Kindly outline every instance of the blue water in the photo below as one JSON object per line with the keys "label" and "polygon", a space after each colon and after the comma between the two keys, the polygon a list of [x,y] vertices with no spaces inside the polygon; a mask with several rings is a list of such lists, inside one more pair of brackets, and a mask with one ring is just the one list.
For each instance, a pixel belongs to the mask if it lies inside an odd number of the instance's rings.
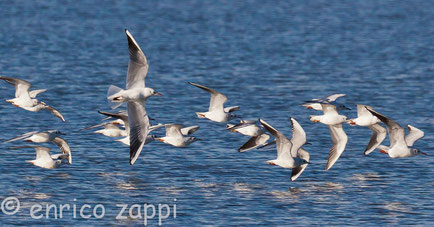
{"label": "blue water", "polygon": [[[158,213],[158,204],[168,204],[172,214],[161,224],[175,226],[204,225],[380,225],[434,225],[434,176],[432,156],[419,156],[403,159],[391,159],[377,151],[366,157],[363,152],[371,134],[368,128],[343,126],[349,137],[346,150],[330,171],[324,171],[331,142],[329,131],[325,125],[310,123],[308,116],[316,113],[297,106],[304,100],[340,93],[348,94],[340,100],[353,109],[342,113],[351,118],[356,116],[355,103],[370,105],[404,126],[410,124],[425,131],[425,136],[414,145],[433,156],[434,44],[434,5],[429,1],[251,1],[1,1],[0,9],[0,75],[30,80],[34,89],[49,88],[38,98],[62,111],[67,122],[63,123],[47,112],[32,113],[15,107],[5,102],[0,103],[1,138],[6,139],[33,130],[58,129],[65,132],[73,154],[73,164],[54,170],[43,170],[23,161],[34,158],[33,150],[8,150],[9,144],[0,143],[0,200],[13,196],[20,200],[20,209],[15,215],[7,215],[0,210],[0,225],[42,225],[49,226],[70,225],[107,226],[144,224],[144,204],[155,205]],[[109,110],[104,96],[109,85],[124,86],[128,61],[127,41],[124,32],[125,27],[129,29],[146,54],[150,65],[147,84],[165,95],[148,100],[147,108],[149,115],[163,123],[179,123],[202,127],[194,134],[203,139],[181,150],[156,142],[146,145],[135,166],[128,165],[129,149],[109,138],[79,129],[100,122],[99,110]],[[249,138],[224,131],[224,125],[196,118],[195,112],[207,110],[208,94],[187,84],[188,80],[215,88],[228,96],[227,105],[241,105],[239,114],[246,118],[262,118],[290,137],[289,116],[296,118],[304,128],[312,145],[304,147],[310,152],[312,163],[294,183],[290,181],[290,170],[268,165],[264,162],[275,157],[274,149],[241,153],[236,150]],[[53,209],[46,218],[46,205],[77,205],[76,217],[66,210],[62,218],[55,219]],[[79,215],[79,209],[86,203],[92,207],[84,212],[89,215],[98,203],[105,207],[104,217],[85,219]],[[115,204],[141,204],[141,211],[136,206],[131,212],[139,218],[115,219],[121,208]],[[3,81],[0,85],[0,100],[13,97],[13,88]],[[31,206],[42,205],[41,220],[30,217]],[[146,224],[158,225],[157,215]],[[176,219],[172,215],[176,204]],[[55,145],[45,144],[56,150]]]}

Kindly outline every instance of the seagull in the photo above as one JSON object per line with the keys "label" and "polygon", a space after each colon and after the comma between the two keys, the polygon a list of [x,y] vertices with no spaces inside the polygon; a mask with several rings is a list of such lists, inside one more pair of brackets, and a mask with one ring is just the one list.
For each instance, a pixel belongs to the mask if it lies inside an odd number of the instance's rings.
{"label": "seagull", "polygon": [[52,142],[58,146],[62,152],[63,154],[68,155],[68,163],[72,165],[72,160],[71,151],[69,146],[66,140],[60,137],[60,135],[65,135],[65,134],[57,130],[49,130],[45,131],[34,131],[26,133],[14,138],[5,141],[5,143],[13,142],[19,140],[23,140],[27,142],[42,143],[48,142]]}
{"label": "seagull", "polygon": [[322,109],[324,113],[324,115],[312,115],[309,117],[312,122],[319,122],[328,125],[333,125],[340,124],[346,121],[346,116],[342,115],[339,115],[337,111],[337,107],[334,105],[326,103],[321,103]]}
{"label": "seagull", "polygon": [[379,125],[378,123],[381,122],[378,118],[371,114],[367,109],[368,108],[372,109],[372,107],[364,105],[358,104],[357,105],[357,118],[348,120],[347,122],[351,125],[356,125],[369,127],[373,133],[369,142],[369,143],[364,152],[365,155],[368,155],[373,151],[383,142],[386,137],[386,129]]}
{"label": "seagull", "polygon": [[367,108],[367,110],[382,121],[387,126],[387,130],[389,134],[390,145],[389,147],[382,145],[378,146],[380,152],[388,154],[392,158],[396,158],[411,157],[420,154],[428,155],[424,152],[419,151],[421,150],[415,148],[411,148],[416,141],[424,136],[424,132],[420,130],[413,126],[409,125],[407,126],[409,130],[409,134],[405,137],[405,130],[397,123],[391,119],[371,109]]}
{"label": "seagull", "polygon": [[259,127],[256,123],[258,121],[244,120],[240,120],[240,123],[239,123],[235,125],[231,124],[227,124],[226,128],[232,132],[237,132],[243,135],[250,136],[251,138],[237,150],[240,152],[243,152],[251,150],[265,144],[269,139],[270,137],[266,132],[266,131],[263,127]]}
{"label": "seagull", "polygon": [[29,111],[36,112],[43,110],[47,110],[60,119],[64,122],[65,120],[62,114],[56,109],[50,106],[43,102],[38,101],[35,97],[39,94],[46,91],[46,89],[42,89],[29,91],[31,84],[27,81],[15,78],[7,77],[0,76],[0,78],[15,87],[15,98],[7,100],[5,101],[14,105],[14,106],[22,108]]}
{"label": "seagull", "polygon": [[348,108],[342,104],[340,104],[336,103],[336,100],[341,97],[345,96],[347,94],[334,94],[327,97],[320,99],[313,99],[309,101],[306,101],[306,103],[301,105],[308,109],[312,109],[316,110],[321,111],[323,110],[321,104],[325,102],[330,103],[336,104],[338,110],[348,109],[350,108]]}
{"label": "seagull", "polygon": [[324,115],[311,116],[309,117],[312,122],[319,122],[328,125],[330,132],[332,138],[333,144],[330,150],[328,160],[326,166],[326,170],[329,170],[339,158],[345,149],[346,145],[348,141],[348,137],[344,131],[342,125],[343,122],[346,122],[346,116],[340,115],[338,114],[336,106],[331,104],[325,103],[321,103],[322,108],[324,113]]}
{"label": "seagull", "polygon": [[141,152],[149,132],[149,119],[145,107],[146,100],[152,96],[162,95],[151,88],[145,86],[145,79],[148,72],[149,66],[145,55],[129,31],[125,29],[126,37],[127,35],[129,54],[129,61],[126,85],[126,91],[113,85],[110,86],[107,93],[107,98],[110,102],[113,109],[116,108],[126,101],[127,105],[129,127],[130,155],[129,161],[130,165],[134,164]]}
{"label": "seagull", "polygon": [[166,131],[166,135],[164,137],[156,138],[158,140],[167,144],[169,144],[176,147],[185,147],[192,143],[199,140],[202,140],[195,137],[187,137],[185,133],[188,135],[195,131],[199,128],[199,126],[195,126],[187,127],[191,130],[184,130],[183,134],[182,131],[183,125],[177,124],[165,124]]}
{"label": "seagull", "polygon": [[277,165],[284,168],[292,168],[291,181],[293,181],[302,173],[309,163],[310,154],[300,147],[306,142],[306,139],[304,131],[295,119],[291,118],[291,122],[293,130],[293,136],[290,142],[283,134],[261,119],[258,120],[264,128],[276,138],[277,158],[278,159],[267,161],[270,165]]}
{"label": "seagull", "polygon": [[[62,165],[71,163],[67,161],[70,159],[70,154],[60,154],[50,155],[50,151],[51,149],[46,147],[40,146],[19,146],[17,147],[10,147],[9,149],[33,148],[36,150],[36,159],[34,160],[26,160],[26,162],[28,162],[36,166],[43,168],[50,169],[54,169],[59,167]],[[64,163],[63,160],[67,160]]]}
{"label": "seagull", "polygon": [[108,137],[126,137],[128,133],[127,133],[125,129],[123,129],[119,128],[116,124],[112,123],[108,123],[103,126],[105,128],[95,131],[95,133],[101,134]]}
{"label": "seagull", "polygon": [[368,108],[372,109],[372,107],[370,106],[365,105],[357,104],[357,118],[348,120],[348,122],[350,125],[369,126],[381,122],[378,118],[370,113],[367,109]]}
{"label": "seagull", "polygon": [[240,109],[240,107],[239,106],[235,106],[224,108],[224,104],[228,99],[226,96],[219,92],[215,90],[202,85],[201,85],[191,82],[188,83],[192,85],[202,89],[210,93],[211,97],[208,112],[196,112],[198,118],[206,118],[212,121],[217,122],[226,122],[238,117],[235,114],[231,113]]}

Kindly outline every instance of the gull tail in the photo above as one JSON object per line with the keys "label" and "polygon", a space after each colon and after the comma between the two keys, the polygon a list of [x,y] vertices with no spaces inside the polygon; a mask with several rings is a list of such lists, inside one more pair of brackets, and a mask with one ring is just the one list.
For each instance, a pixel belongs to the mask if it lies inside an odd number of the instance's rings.
{"label": "gull tail", "polygon": [[120,92],[124,90],[116,86],[112,85],[111,84],[107,92],[107,98],[109,106],[113,109],[115,109],[122,105],[122,101],[120,100],[115,100],[116,96],[115,95]]}

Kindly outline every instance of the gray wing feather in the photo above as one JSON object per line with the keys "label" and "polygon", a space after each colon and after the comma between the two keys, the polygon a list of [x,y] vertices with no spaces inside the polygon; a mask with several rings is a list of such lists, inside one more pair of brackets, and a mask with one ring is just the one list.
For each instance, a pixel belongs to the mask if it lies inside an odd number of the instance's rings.
{"label": "gray wing feather", "polygon": [[264,133],[258,136],[251,137],[249,140],[238,149],[239,152],[243,152],[248,151],[252,149],[256,148],[266,143],[267,141],[270,137],[269,135]]}
{"label": "gray wing feather", "polygon": [[409,125],[407,125],[407,126],[409,130],[409,135],[408,133],[406,137],[405,135],[405,141],[408,147],[409,146],[413,146],[414,142],[423,137],[424,136],[424,132],[417,128],[413,126]]}
{"label": "gray wing feather", "polygon": [[348,138],[342,127],[342,123],[337,125],[329,126],[330,133],[332,138],[333,144],[330,150],[328,160],[326,166],[326,170],[329,170],[335,163],[339,158],[345,149],[348,139]]}
{"label": "gray wing feather", "polygon": [[72,156],[70,148],[66,140],[62,138],[58,137],[56,137],[53,141],[53,143],[57,145],[59,147],[63,154],[69,155],[68,156],[68,163],[71,164],[72,164]]}
{"label": "gray wing feather", "polygon": [[146,139],[149,132],[149,119],[146,113],[145,107],[141,104],[136,102],[128,102],[127,104],[128,112],[128,116],[130,132],[130,165],[134,164],[141,152]]}
{"label": "gray wing feather", "polygon": [[129,60],[126,87],[128,89],[139,87],[145,87],[145,78],[148,72],[149,66],[146,57],[140,47],[135,40],[128,30],[125,30],[127,36],[130,62]]}
{"label": "gray wing feather", "polygon": [[371,109],[367,108],[366,109],[379,119],[385,124],[386,124],[388,133],[389,133],[390,147],[392,147],[397,143],[404,143],[405,141],[405,137],[404,139],[405,132],[403,128],[397,123],[391,119]]}
{"label": "gray wing feather", "polygon": [[[291,181],[293,181],[297,179],[306,168],[308,166],[307,162],[306,164],[304,164],[292,169],[291,177]],[[310,157],[309,153],[302,148],[300,148],[298,152],[297,158],[304,159],[304,160],[309,161],[310,159]]]}
{"label": "gray wing feather", "polygon": [[219,110],[224,111],[224,104],[227,100],[227,97],[221,93],[213,89],[209,88],[205,86],[190,82],[188,83],[190,84],[197,87],[202,89],[210,93],[211,95],[210,103],[209,108],[209,112],[213,111],[214,110]]}
{"label": "gray wing feather", "polygon": [[368,145],[365,150],[364,154],[367,155],[371,153],[373,151],[383,142],[386,137],[386,129],[379,125],[380,124],[375,124],[368,127],[373,131],[373,133],[370,140]]}

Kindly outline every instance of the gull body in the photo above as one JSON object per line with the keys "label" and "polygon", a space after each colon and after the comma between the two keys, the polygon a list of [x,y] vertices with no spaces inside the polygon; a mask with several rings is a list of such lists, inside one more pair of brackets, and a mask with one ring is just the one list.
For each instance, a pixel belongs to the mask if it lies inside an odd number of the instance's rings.
{"label": "gull body", "polygon": [[192,85],[202,89],[210,93],[211,97],[208,112],[196,112],[198,118],[206,118],[212,121],[217,122],[226,122],[238,117],[234,114],[231,112],[238,110],[239,110],[239,106],[235,106],[224,108],[224,104],[228,99],[226,96],[219,92],[213,89],[209,88],[205,86],[190,82],[188,83]]}
{"label": "gull body", "polygon": [[293,137],[290,142],[290,140],[280,132],[267,123],[260,118],[259,121],[263,127],[275,137],[276,141],[277,155],[277,159],[266,161],[271,165],[277,165],[284,168],[291,168],[292,170],[291,180],[294,181],[304,170],[309,162],[310,156],[308,152],[301,148],[301,147],[306,141],[305,135],[304,131],[295,119],[291,118],[291,120],[293,131]]}
{"label": "gull body", "polygon": [[338,114],[337,109],[335,105],[322,103],[321,105],[324,113],[323,115],[312,115],[309,117],[312,122],[319,122],[328,125],[335,125],[340,124],[346,121],[346,116]]}
{"label": "gull body", "polygon": [[348,122],[350,125],[369,126],[376,124],[380,122],[381,122],[378,118],[369,112],[366,108],[368,108],[372,109],[372,107],[364,105],[358,104],[357,105],[357,118],[348,120]]}
{"label": "gull body", "polygon": [[119,137],[123,136],[123,137],[127,136],[128,132],[127,134],[126,130],[120,128],[114,124],[113,123],[109,123],[109,124],[104,125],[104,129],[102,129],[95,131],[95,133],[105,135],[103,136],[114,137]]}
{"label": "gull body", "polygon": [[[157,140],[176,147],[185,147],[196,141],[201,139],[199,139],[195,137],[189,137],[184,135],[181,130],[183,127],[183,125],[177,124],[167,124],[165,125],[166,131],[166,135],[163,137],[157,138]],[[196,131],[199,127],[197,126],[193,126],[198,128],[196,128]]]}
{"label": "gull body", "polygon": [[413,126],[409,125],[407,126],[409,130],[409,134],[405,137],[405,130],[397,123],[391,119],[371,109],[367,108],[367,110],[382,121],[387,127],[387,131],[389,135],[390,146],[386,146],[382,145],[378,146],[378,147],[382,153],[386,153],[392,158],[399,158],[410,157],[421,154],[427,155],[426,153],[422,152],[418,149],[412,147],[415,141],[416,141],[424,136],[424,132],[420,130]]}

